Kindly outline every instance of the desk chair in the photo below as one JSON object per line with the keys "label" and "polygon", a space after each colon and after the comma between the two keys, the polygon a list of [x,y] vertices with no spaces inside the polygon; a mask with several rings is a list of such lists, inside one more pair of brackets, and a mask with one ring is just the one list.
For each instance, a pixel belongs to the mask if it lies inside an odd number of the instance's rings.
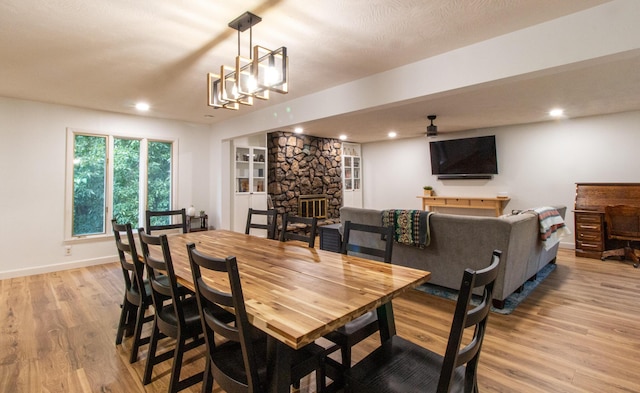
{"label": "desk chair", "polygon": [[[354,223],[350,221],[344,222],[342,253],[347,254],[349,253],[366,258],[370,257],[387,263],[391,262],[393,243],[393,227],[374,226]],[[370,311],[341,327],[324,336],[327,339],[339,345],[341,349],[342,361],[342,366],[346,369],[351,368],[351,348],[358,343],[365,339],[379,330],[379,325],[376,311]],[[362,236],[367,236],[367,241],[361,241],[355,240],[352,235],[357,232]],[[371,246],[376,243],[380,244],[380,248],[375,248]],[[364,237],[359,240],[365,240]]]}
{"label": "desk chair", "polygon": [[[112,226],[119,258],[125,282],[125,293],[116,336],[116,345],[120,345],[126,330],[126,336],[134,335],[129,362],[133,363],[137,361],[139,346],[149,343],[149,337],[141,338],[143,324],[153,320],[153,315],[145,316],[146,311],[152,303],[151,291],[148,280],[143,279],[144,273],[144,263],[139,259],[132,231],[131,224],[118,224],[114,218]],[[126,236],[127,242],[122,242],[122,233]]]}
{"label": "desk chair", "polygon": [[[202,327],[195,296],[185,296],[183,291],[179,289],[174,271],[170,250],[166,235],[155,236],[147,235],[141,227],[138,231],[142,251],[149,278],[154,308],[154,321],[143,379],[145,385],[151,382],[153,367],[157,364],[167,360],[173,358],[169,388],[169,393],[175,393],[203,380],[203,371],[180,381],[182,361],[184,353],[203,344]],[[156,354],[158,341],[166,336],[175,339],[175,349],[166,351],[160,355]],[[150,255],[151,246],[160,252]]]}
{"label": "desk chair", "polygon": [[[163,211],[154,211],[146,210],[146,233],[150,234],[154,231],[173,229],[181,229],[183,234],[188,232],[187,224],[186,211],[183,207],[183,209]],[[157,224],[157,219],[153,219],[154,217],[167,218],[169,219],[169,224]],[[173,222],[175,216],[180,216],[181,220],[178,224]]]}
{"label": "desk chair", "polygon": [[280,233],[280,241],[297,240],[307,242],[309,247],[313,248],[315,245],[317,226],[317,217],[304,217],[292,216],[285,212],[282,217],[282,229]]}
{"label": "desk chair", "polygon": [[601,259],[603,260],[611,256],[618,256],[622,259],[632,259],[634,268],[639,266],[640,249],[632,247],[632,242],[640,242],[640,207],[624,205],[605,206],[605,218],[606,230],[608,239],[615,240],[621,240],[626,242],[625,247],[603,251]]}
{"label": "desk chair", "polygon": [[[397,335],[393,336],[374,351],[346,372],[346,392],[428,392],[443,393],[454,392],[477,393],[477,366],[492,301],[494,282],[497,276],[501,252],[496,250],[492,254],[490,267],[476,271],[466,268],[461,284],[445,355],[442,356]],[[473,306],[471,302],[473,289],[484,287],[482,298],[479,305]],[[464,331],[468,331],[464,346],[462,348]]]}
{"label": "desk chair", "polygon": [[[248,213],[245,231],[246,234],[250,234],[250,229],[262,229],[267,230],[267,238],[271,239],[275,239],[276,226],[277,216],[276,209],[260,210],[249,208]],[[254,222],[254,218],[258,217],[265,217],[266,222]]]}
{"label": "desk chair", "polygon": [[[195,244],[189,243],[187,247],[201,319],[207,345],[207,351],[204,381],[202,392],[212,392],[213,380],[226,392],[265,392],[267,388],[267,336],[253,327],[248,320],[236,258],[232,257],[221,259],[210,257],[196,250]],[[291,363],[292,384],[299,386],[299,379],[316,370],[316,388],[319,393],[325,390],[324,362],[326,355],[325,349],[313,343],[294,352]],[[214,288],[202,279],[202,270],[226,273],[231,292],[219,288]],[[221,319],[216,311],[222,308],[234,311],[232,318]],[[221,344],[215,346],[214,333],[227,340]]]}

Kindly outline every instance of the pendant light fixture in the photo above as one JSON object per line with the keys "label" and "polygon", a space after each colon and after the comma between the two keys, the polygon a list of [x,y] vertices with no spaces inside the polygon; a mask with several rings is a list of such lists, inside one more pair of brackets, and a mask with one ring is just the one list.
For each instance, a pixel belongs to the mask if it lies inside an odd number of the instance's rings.
{"label": "pendant light fixture", "polygon": [[[275,50],[271,50],[258,45],[252,47],[252,27],[261,21],[260,17],[250,12],[246,12],[230,22],[228,26],[238,31],[238,52],[235,62],[235,67],[221,65],[219,74],[209,73],[207,78],[208,94],[208,105],[217,109],[222,108],[235,110],[239,109],[239,105],[253,105],[254,98],[268,100],[270,91],[284,94],[288,93],[288,59],[286,46]],[[242,57],[240,49],[240,35],[249,28],[249,57]]]}

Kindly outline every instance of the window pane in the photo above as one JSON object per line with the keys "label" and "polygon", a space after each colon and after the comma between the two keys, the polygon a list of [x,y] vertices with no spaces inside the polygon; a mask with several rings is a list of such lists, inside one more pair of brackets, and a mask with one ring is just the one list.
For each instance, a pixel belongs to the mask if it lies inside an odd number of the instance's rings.
{"label": "window pane", "polygon": [[103,233],[105,232],[105,190],[106,168],[106,137],[75,135],[74,139],[73,204],[73,236]]}
{"label": "window pane", "polygon": [[[170,210],[171,206],[171,180],[172,144],[165,142],[158,142],[150,141],[148,144],[148,176],[147,180],[148,196],[147,205],[149,210]],[[169,217],[161,217],[156,221],[152,221],[151,225],[156,225],[169,224]]]}
{"label": "window pane", "polygon": [[135,140],[114,138],[113,187],[113,217],[121,224],[131,223],[133,228],[137,228],[141,226],[139,222],[139,204],[140,200],[139,196],[140,160],[140,140]]}

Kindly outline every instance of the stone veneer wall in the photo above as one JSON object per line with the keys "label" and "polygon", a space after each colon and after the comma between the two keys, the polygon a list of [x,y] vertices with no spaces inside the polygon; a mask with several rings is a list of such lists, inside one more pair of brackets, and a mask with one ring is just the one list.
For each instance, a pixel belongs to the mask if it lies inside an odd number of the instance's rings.
{"label": "stone veneer wall", "polygon": [[328,207],[327,215],[329,219],[339,218],[339,210],[342,204],[341,153],[341,142],[336,139],[324,138],[302,135],[298,135],[288,132],[277,131],[267,135],[268,165],[268,192],[271,196],[274,206],[279,214],[286,212],[298,215],[298,199],[299,195],[324,194],[328,196]]}

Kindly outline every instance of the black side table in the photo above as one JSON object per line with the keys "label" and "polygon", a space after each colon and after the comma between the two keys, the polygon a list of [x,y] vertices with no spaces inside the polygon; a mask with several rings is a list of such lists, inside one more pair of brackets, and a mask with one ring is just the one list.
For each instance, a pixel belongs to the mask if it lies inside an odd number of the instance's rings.
{"label": "black side table", "polygon": [[341,235],[339,231],[341,224],[335,224],[320,226],[318,227],[320,239],[320,249],[330,251],[337,252],[341,252],[341,248],[342,244]]}

